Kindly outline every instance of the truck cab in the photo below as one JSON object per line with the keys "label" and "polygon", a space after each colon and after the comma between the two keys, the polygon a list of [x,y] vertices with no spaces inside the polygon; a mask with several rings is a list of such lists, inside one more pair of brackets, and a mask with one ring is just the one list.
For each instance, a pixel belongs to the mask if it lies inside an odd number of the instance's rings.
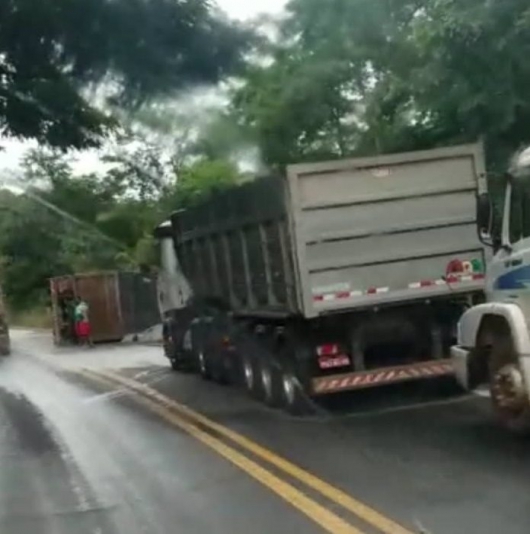
{"label": "truck cab", "polygon": [[516,154],[505,177],[505,191],[500,232],[493,236],[492,228],[493,214],[489,197],[485,194],[478,196],[478,214],[477,219],[481,240],[493,248],[494,254],[487,267],[485,290],[487,302],[473,307],[465,312],[458,325],[457,345],[452,347],[451,353],[457,377],[461,385],[470,390],[484,384],[488,384],[495,413],[506,427],[516,432],[530,432],[530,337],[528,325],[530,316],[530,148]]}
{"label": "truck cab", "polygon": [[181,324],[185,321],[189,322],[187,305],[192,297],[192,291],[188,282],[182,271],[174,246],[173,235],[173,228],[169,220],[159,225],[155,230],[154,234],[158,241],[159,246],[160,268],[157,281],[157,289],[158,305],[162,320],[162,333],[164,349],[164,353],[173,369],[178,370],[189,365],[188,356],[183,348],[186,344],[182,336]]}

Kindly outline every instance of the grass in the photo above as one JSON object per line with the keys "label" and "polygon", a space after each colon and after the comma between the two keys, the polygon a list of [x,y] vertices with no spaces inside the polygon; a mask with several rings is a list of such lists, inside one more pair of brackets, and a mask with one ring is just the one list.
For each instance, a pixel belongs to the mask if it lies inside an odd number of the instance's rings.
{"label": "grass", "polygon": [[13,327],[33,328],[44,329],[52,329],[53,322],[51,312],[47,307],[38,307],[29,310],[14,312],[8,314],[9,320],[9,325]]}

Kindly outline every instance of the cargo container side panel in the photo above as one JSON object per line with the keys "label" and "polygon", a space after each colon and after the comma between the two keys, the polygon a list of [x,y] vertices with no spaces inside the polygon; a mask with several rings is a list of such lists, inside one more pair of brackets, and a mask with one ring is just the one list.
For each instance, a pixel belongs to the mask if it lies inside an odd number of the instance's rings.
{"label": "cargo container side panel", "polygon": [[160,319],[157,297],[156,278],[139,273],[133,272],[122,272],[118,274],[120,306],[123,320],[124,330],[124,334],[133,334],[141,332],[159,323]]}
{"label": "cargo container side panel", "polygon": [[122,339],[124,334],[123,330],[123,326],[120,320],[118,294],[116,282],[116,278],[114,274],[104,273],[105,274],[84,275],[75,277],[75,288],[76,294],[85,300],[89,306],[89,314],[94,341],[109,341]]}
{"label": "cargo container side panel", "polygon": [[[379,288],[405,295],[410,285],[419,281],[438,280],[444,277],[447,264],[451,259],[484,259],[484,249],[477,239],[475,220],[475,201],[477,190],[484,188],[482,152],[479,145],[376,158],[377,165],[371,164],[369,159],[344,161],[292,167],[289,172],[293,227],[296,245],[296,260],[306,318],[340,306],[332,300],[315,303],[315,297],[346,292],[363,293]],[[417,293],[410,291],[410,299],[418,298]],[[357,306],[352,299],[351,307]]]}

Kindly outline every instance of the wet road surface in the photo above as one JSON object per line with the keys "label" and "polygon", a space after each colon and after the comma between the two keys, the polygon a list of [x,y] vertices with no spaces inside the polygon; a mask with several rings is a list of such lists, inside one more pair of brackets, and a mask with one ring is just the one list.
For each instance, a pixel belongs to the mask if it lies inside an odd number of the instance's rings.
{"label": "wet road surface", "polygon": [[110,396],[86,389],[52,370],[30,355],[48,349],[39,337],[22,339],[14,333],[14,354],[0,363],[0,533],[5,534],[98,534],[174,533],[193,534],[248,532],[322,532],[316,526],[224,460],[208,451],[187,434],[171,428],[157,417],[123,396]]}
{"label": "wet road surface", "polygon": [[[385,390],[385,394],[366,392],[327,402],[317,416],[300,420],[264,407],[234,389],[203,382],[198,377],[170,372],[157,347],[117,346],[86,351],[56,351],[42,335],[15,333],[15,354],[0,366],[0,530],[1,534],[36,533],[224,533],[325,532],[318,520],[343,519],[354,531],[339,523],[326,529],[330,532],[384,532],[381,518],[350,513],[334,494],[326,497],[238,445],[236,452],[262,467],[312,499],[300,509],[277,493],[277,481],[269,487],[222,455],[222,450],[188,433],[186,422],[173,424],[170,414],[158,414],[116,385],[99,384],[70,373],[81,368],[114,372],[195,410],[222,427],[210,431],[206,440],[220,438],[219,432],[234,431],[308,473],[366,505],[404,526],[404,531],[434,534],[528,534],[530,527],[530,441],[517,439],[497,427],[491,416],[487,399],[457,394],[449,384],[405,386]],[[58,364],[62,371],[49,367]]]}

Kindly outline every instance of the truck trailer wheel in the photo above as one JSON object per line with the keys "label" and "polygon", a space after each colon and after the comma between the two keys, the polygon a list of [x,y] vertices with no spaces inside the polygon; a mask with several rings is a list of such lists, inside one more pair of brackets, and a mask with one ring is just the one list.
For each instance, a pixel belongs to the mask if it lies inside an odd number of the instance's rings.
{"label": "truck trailer wheel", "polygon": [[221,353],[217,353],[210,361],[210,369],[209,369],[212,380],[219,384],[227,385],[230,381],[230,371],[228,367],[228,363],[226,359],[226,355]]}
{"label": "truck trailer wheel", "polygon": [[507,335],[496,339],[492,347],[489,362],[489,381],[492,401],[495,410],[502,424],[510,430],[518,434],[530,434],[530,406],[521,367],[511,337]]}
{"label": "truck trailer wheel", "polygon": [[163,349],[164,347],[164,354],[169,361],[172,370],[176,371],[180,370],[180,366],[175,353],[175,349],[173,343],[167,340],[164,340]]}
{"label": "truck trailer wheel", "polygon": [[197,365],[200,376],[205,380],[212,380],[211,370],[210,372],[210,366],[207,355],[204,349],[202,347],[197,350]]}
{"label": "truck trailer wheel", "polygon": [[163,348],[165,357],[168,359],[172,370],[178,371],[181,367],[178,359],[177,352],[173,337],[171,334],[169,325],[164,324],[163,331]]}
{"label": "truck trailer wheel", "polygon": [[310,399],[305,392],[301,383],[294,373],[288,368],[283,371],[281,378],[281,402],[285,410],[292,415],[300,416],[313,414],[314,408]]}
{"label": "truck trailer wheel", "polygon": [[261,398],[261,388],[259,367],[253,357],[244,354],[241,359],[242,377],[244,387],[249,395],[255,398]]}
{"label": "truck trailer wheel", "polygon": [[272,407],[277,407],[282,405],[282,374],[280,368],[276,365],[274,361],[267,360],[263,360],[260,364],[259,368],[262,398],[265,404]]}

